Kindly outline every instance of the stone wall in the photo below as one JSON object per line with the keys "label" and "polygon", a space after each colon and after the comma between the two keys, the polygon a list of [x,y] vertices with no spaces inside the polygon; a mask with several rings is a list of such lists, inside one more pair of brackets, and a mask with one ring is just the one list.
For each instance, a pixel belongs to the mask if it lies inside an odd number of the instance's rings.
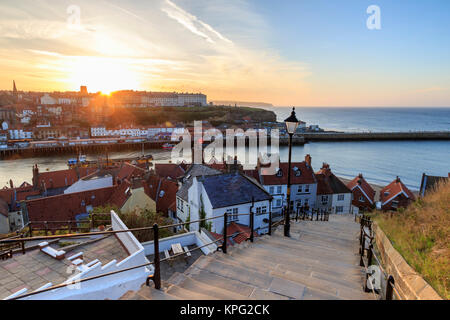
{"label": "stone wall", "polygon": [[373,227],[375,237],[376,245],[380,254],[385,271],[393,276],[395,281],[395,286],[402,300],[443,300],[432,287],[411,267],[407,263],[397,250],[395,250],[390,241],[378,225],[374,222]]}

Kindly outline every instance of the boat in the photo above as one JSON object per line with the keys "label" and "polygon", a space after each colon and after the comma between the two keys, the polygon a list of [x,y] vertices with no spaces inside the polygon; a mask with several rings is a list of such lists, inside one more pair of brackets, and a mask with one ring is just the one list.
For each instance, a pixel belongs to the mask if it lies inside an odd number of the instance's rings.
{"label": "boat", "polygon": [[168,150],[170,150],[174,148],[175,146],[175,145],[167,143],[166,143],[162,145],[162,148]]}
{"label": "boat", "polygon": [[154,157],[150,154],[144,155],[136,157],[118,158],[111,159],[109,158],[100,158],[97,160],[87,160],[85,155],[81,155],[77,158],[72,158],[68,160],[68,167],[71,169],[77,167],[92,168],[101,167],[99,166],[106,167],[111,167],[118,166],[125,162],[128,162],[134,164],[142,164],[149,163],[150,165]]}

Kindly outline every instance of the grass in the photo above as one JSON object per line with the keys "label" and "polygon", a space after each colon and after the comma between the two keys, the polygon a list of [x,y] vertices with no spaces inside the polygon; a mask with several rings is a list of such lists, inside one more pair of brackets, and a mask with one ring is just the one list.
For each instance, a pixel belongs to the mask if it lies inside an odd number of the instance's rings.
{"label": "grass", "polygon": [[417,200],[406,209],[401,209],[396,212],[379,213],[373,216],[375,220],[388,237],[397,251],[402,255],[409,265],[415,269],[444,299],[450,299],[450,293],[449,281],[450,273],[450,180],[439,185],[436,190],[424,197]]}

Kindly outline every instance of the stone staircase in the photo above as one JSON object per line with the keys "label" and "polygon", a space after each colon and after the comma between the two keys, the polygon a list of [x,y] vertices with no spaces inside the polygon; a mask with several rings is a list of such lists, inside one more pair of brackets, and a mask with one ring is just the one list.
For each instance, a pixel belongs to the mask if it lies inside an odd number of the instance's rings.
{"label": "stone staircase", "polygon": [[129,300],[169,300],[173,299],[186,300],[208,300],[215,299],[224,300],[245,299],[268,300],[282,299],[315,300],[321,299],[346,300],[374,299],[373,294],[363,292],[364,274],[363,269],[359,266],[358,245],[359,225],[354,222],[352,216],[344,215],[332,215],[329,222],[313,221],[291,222],[291,238],[283,237],[283,226],[278,227],[272,236],[256,237],[254,243],[247,242],[228,248],[228,254],[218,252],[208,256],[202,256],[183,273],[175,273],[168,280],[163,282],[163,287],[160,291],[143,285],[138,292],[129,291],[120,299]]}

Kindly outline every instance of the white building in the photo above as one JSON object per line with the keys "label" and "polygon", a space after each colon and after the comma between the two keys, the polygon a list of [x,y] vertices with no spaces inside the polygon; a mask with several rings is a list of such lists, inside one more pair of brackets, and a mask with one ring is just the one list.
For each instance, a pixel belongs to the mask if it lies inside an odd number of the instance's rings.
{"label": "white building", "polygon": [[171,133],[183,134],[185,128],[161,127],[155,127],[144,129],[146,128],[131,128],[111,129],[107,129],[104,127],[91,127],[91,136],[94,137],[143,137],[150,138],[156,136],[160,134],[173,134]]}
{"label": "white building", "polygon": [[20,130],[16,129],[12,130],[9,130],[10,139],[12,140],[31,139],[32,139],[33,135],[33,132],[29,131],[25,131],[21,129]]}
{"label": "white building", "polygon": [[44,94],[40,99],[40,103],[44,105],[53,105],[57,103],[57,100],[49,95],[48,93]]}
{"label": "white building", "polygon": [[[254,212],[254,229],[259,235],[268,232],[268,221],[272,196],[265,191],[262,187],[238,172],[231,173],[198,177],[194,177],[191,185],[188,191],[188,216],[185,220],[189,219],[190,221],[207,218],[221,217],[210,221],[206,224],[210,224],[209,231],[220,234],[223,233],[224,221],[222,216],[226,213],[228,214],[228,223],[234,222],[246,226],[250,226],[250,212]],[[190,231],[199,231],[200,227],[200,223],[194,223],[190,225]],[[186,217],[185,212],[180,212],[177,207],[177,217]]]}
{"label": "white building", "polygon": [[350,189],[337,177],[332,173],[328,164],[324,163],[321,169],[316,174],[316,178],[318,182],[317,195],[317,201],[316,208],[321,209],[330,209],[331,213],[340,214],[347,214],[351,213],[352,193]]}

